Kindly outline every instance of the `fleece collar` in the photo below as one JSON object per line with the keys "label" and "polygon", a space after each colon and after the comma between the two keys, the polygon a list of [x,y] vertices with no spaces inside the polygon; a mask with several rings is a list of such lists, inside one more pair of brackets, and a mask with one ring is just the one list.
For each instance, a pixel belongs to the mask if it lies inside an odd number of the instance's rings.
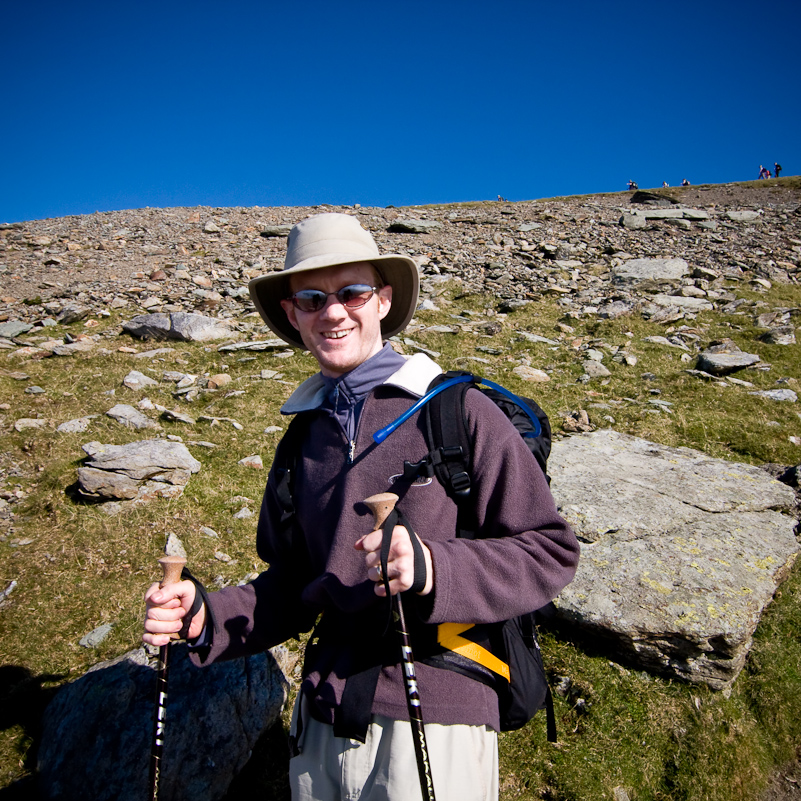
{"label": "fleece collar", "polygon": [[[418,353],[406,358],[406,362],[383,383],[403,390],[416,397],[423,397],[432,379],[442,373],[442,369],[425,354]],[[324,402],[326,395],[326,387],[322,374],[318,373],[303,381],[281,408],[281,414],[290,415],[319,408]]]}

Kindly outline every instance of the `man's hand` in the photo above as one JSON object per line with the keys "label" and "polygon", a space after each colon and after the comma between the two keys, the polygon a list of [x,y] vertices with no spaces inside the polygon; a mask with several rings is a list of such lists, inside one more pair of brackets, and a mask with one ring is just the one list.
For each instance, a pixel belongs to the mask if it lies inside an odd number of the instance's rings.
{"label": "man's hand", "polygon": [[[387,563],[387,577],[389,581],[390,594],[394,595],[412,588],[414,581],[414,553],[408,530],[402,526],[394,526]],[[368,577],[375,582],[375,593],[381,597],[387,596],[381,573],[380,556],[383,532],[379,530],[364,536],[355,543],[356,550],[364,551]],[[418,538],[425,562],[426,578],[425,586],[418,594],[422,596],[429,594],[433,590],[434,576],[431,553],[425,544]]]}
{"label": "man's hand", "polygon": [[[182,628],[184,617],[191,608],[195,598],[196,588],[191,581],[185,580],[160,588],[158,583],[152,585],[147,592],[145,598],[147,608],[145,617],[143,641],[154,646],[167,645]],[[202,631],[205,621],[205,605],[202,605],[200,611],[195,615],[190,624],[187,639],[197,638]]]}

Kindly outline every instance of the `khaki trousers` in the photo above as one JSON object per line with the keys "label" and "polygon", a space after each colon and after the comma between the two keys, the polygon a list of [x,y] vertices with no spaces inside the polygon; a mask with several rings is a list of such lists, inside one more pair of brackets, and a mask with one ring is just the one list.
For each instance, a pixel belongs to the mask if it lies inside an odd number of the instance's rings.
{"label": "khaki trousers", "polygon": [[[421,801],[422,797],[410,723],[374,715],[364,744],[345,738],[334,737],[333,728],[304,714],[301,753],[290,760],[290,782],[293,801]],[[425,731],[437,801],[498,801],[498,748],[496,731],[481,726],[425,724]]]}

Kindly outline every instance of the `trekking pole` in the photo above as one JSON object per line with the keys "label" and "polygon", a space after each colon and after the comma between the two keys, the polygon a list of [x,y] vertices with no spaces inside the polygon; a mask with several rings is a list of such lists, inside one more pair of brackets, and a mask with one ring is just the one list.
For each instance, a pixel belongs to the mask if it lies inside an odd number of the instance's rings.
{"label": "trekking pole", "polygon": [[[151,801],[157,801],[161,774],[161,762],[163,747],[166,716],[167,686],[169,659],[169,644],[160,646],[159,652],[153,735],[151,751],[150,770]],[[166,556],[159,559],[163,573],[163,577],[159,585],[161,589],[169,584],[178,583],[181,579],[182,568],[186,563],[186,558],[179,556]],[[172,637],[177,639],[179,635],[175,634]]]}
{"label": "trekking pole", "polygon": [[[393,618],[401,646],[401,659],[404,675],[407,703],[414,742],[414,747],[423,801],[435,801],[434,789],[430,761],[426,741],[411,641],[407,630],[400,593],[391,596]],[[382,530],[385,522],[399,498],[395,493],[382,493],[368,497],[364,502],[373,513],[375,530]]]}

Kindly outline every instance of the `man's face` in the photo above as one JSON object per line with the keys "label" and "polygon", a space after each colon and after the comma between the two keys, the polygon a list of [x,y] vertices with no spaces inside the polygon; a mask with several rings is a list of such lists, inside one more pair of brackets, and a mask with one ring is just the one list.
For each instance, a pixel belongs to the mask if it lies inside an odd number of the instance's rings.
{"label": "man's face", "polygon": [[[388,314],[391,305],[392,287],[385,286],[375,293],[365,305],[354,309],[342,305],[334,295],[329,295],[325,306],[317,312],[304,312],[294,306],[290,300],[282,300],[281,304],[291,324],[297,329],[304,344],[319,363],[322,374],[335,378],[354,369],[382,349],[380,321]],[[290,291],[294,293],[306,289],[313,289],[332,294],[349,285],[358,284],[377,285],[377,273],[370,263],[363,262],[326,268],[290,276]]]}

